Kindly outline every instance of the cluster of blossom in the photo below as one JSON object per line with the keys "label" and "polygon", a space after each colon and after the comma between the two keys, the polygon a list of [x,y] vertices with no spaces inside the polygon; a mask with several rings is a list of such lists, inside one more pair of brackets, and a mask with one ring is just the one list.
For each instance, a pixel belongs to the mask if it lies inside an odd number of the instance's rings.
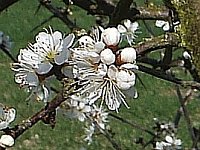
{"label": "cluster of blossom", "polygon": [[[15,73],[15,80],[21,87],[26,89],[30,92],[35,95],[37,99],[47,102],[51,93],[50,88],[46,85],[51,81],[46,79],[54,75],[58,78],[72,78],[77,83],[79,88],[74,93],[76,94],[69,96],[62,106],[66,106],[60,108],[69,112],[76,118],[81,121],[88,121],[91,123],[88,127],[86,140],[90,142],[95,129],[105,129],[105,124],[107,120],[108,113],[103,108],[104,103],[109,110],[114,110],[118,112],[122,102],[128,109],[129,107],[126,101],[126,97],[123,91],[133,89],[133,97],[137,98],[137,93],[134,87],[136,78],[135,71],[138,68],[136,64],[136,51],[132,46],[136,37],[135,33],[138,28],[138,23],[133,23],[129,20],[125,20],[123,25],[118,25],[118,28],[113,27],[105,29],[101,27],[94,27],[88,35],[84,35],[76,38],[73,33],[65,36],[59,31],[54,31],[50,28],[44,32],[40,32],[35,38],[35,43],[31,43],[25,48],[20,50],[18,57],[18,62],[12,64],[12,69]],[[121,42],[127,43],[128,47],[122,47]]]}
{"label": "cluster of blossom", "polygon": [[175,150],[182,149],[181,144],[182,146],[182,143],[180,139],[177,139],[176,134],[176,130],[173,124],[174,123],[160,123],[157,119],[156,117],[155,119],[156,123],[156,127],[153,128],[156,130],[156,135],[158,135],[159,139],[156,139],[156,140],[155,144],[154,149],[159,150]]}

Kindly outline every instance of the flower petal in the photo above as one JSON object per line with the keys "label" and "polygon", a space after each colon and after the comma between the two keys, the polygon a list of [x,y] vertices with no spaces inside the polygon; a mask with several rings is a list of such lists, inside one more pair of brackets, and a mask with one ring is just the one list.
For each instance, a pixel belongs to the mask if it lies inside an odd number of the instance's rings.
{"label": "flower petal", "polygon": [[52,69],[53,65],[47,62],[48,63],[42,63],[37,66],[40,67],[36,69],[36,72],[39,74],[46,74],[47,73]]}
{"label": "flower petal", "polygon": [[70,34],[65,38],[63,40],[63,48],[67,48],[71,47],[75,38],[75,35],[74,34]]}
{"label": "flower petal", "polygon": [[122,33],[128,32],[127,31],[127,29],[122,25],[118,25],[117,27],[119,32]]}

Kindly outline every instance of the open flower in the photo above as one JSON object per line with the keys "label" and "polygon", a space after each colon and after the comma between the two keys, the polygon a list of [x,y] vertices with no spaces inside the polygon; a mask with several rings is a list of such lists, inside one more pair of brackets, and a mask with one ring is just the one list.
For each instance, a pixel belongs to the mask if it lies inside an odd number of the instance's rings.
{"label": "open flower", "polygon": [[131,44],[135,42],[132,41],[137,37],[136,34],[136,30],[138,30],[138,26],[139,26],[138,22],[133,22],[133,24],[130,20],[126,19],[124,22],[124,25],[118,25],[118,27],[117,27],[119,32],[123,35],[121,36],[126,38],[125,39],[128,41],[129,45],[133,45]]}
{"label": "open flower", "polygon": [[10,123],[14,121],[16,114],[16,110],[13,108],[8,108],[2,105],[0,105],[0,130],[4,129],[8,127]]}
{"label": "open flower", "polygon": [[177,149],[181,149],[181,144],[182,144],[180,139],[177,139],[174,137],[168,135],[165,137],[165,141],[157,142],[156,141],[156,145],[155,149],[158,150],[166,150]]}
{"label": "open flower", "polygon": [[45,74],[49,72],[52,68],[54,64],[59,65],[60,65],[67,61],[67,60],[69,56],[69,48],[72,44],[74,39],[74,35],[70,33],[67,37],[63,38],[62,33],[58,31],[53,32],[51,28],[50,29],[50,34],[46,29],[46,32],[41,32],[37,35],[35,39],[36,43],[32,44],[29,44],[27,48],[25,49],[21,49],[18,57],[18,61],[22,63],[25,63],[30,65],[35,69],[38,74]]}
{"label": "open flower", "polygon": [[71,99],[67,102],[67,101],[65,102],[68,108],[67,113],[70,117],[71,118],[78,118],[78,120],[82,122],[85,121],[86,117],[86,113],[90,112],[91,111],[91,107],[88,103],[87,97],[86,99],[84,96],[77,95],[73,95],[69,98]]}

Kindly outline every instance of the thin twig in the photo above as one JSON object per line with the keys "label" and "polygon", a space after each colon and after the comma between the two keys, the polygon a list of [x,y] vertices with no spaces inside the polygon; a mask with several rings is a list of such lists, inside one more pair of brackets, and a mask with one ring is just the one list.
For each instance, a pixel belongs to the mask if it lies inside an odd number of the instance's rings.
{"label": "thin twig", "polygon": [[[179,101],[180,104],[182,108],[184,117],[187,124],[187,127],[190,134],[191,138],[194,144],[196,140],[196,139],[192,125],[189,115],[189,113],[184,103],[184,100],[181,93],[180,88],[177,84],[176,88],[177,94]],[[197,148],[197,145],[193,145],[192,148]]]}
{"label": "thin twig", "polygon": [[142,126],[135,123],[132,123],[128,121],[123,118],[110,113],[109,115],[114,118],[120,120],[120,121],[129,125],[133,127],[134,128],[140,129],[141,130],[153,136],[156,136],[154,133],[142,127]]}

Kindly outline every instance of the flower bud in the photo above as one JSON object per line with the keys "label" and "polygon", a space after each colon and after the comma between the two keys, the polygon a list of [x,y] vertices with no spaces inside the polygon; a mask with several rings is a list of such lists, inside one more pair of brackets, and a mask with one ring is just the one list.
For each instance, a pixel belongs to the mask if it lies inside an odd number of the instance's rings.
{"label": "flower bud", "polygon": [[100,57],[101,57],[101,61],[105,64],[109,65],[115,62],[115,56],[112,51],[113,50],[111,50],[107,48],[108,49],[105,49],[101,52]]}
{"label": "flower bud", "polygon": [[119,43],[120,39],[120,34],[118,30],[116,28],[112,27],[113,28],[108,28],[103,31],[102,34],[103,41],[107,44],[105,45],[112,46],[110,45],[115,46]]}
{"label": "flower bud", "polygon": [[132,86],[135,84],[135,75],[134,73],[130,71],[120,70],[117,74],[117,79],[116,77],[118,87],[123,90],[127,90]]}
{"label": "flower bud", "polygon": [[129,48],[125,48],[122,50],[120,56],[121,54],[121,60],[122,62],[131,63],[135,61],[136,59],[136,50],[134,48],[128,47]]}
{"label": "flower bud", "polygon": [[183,57],[186,59],[191,59],[191,55],[186,51],[183,52]]}
{"label": "flower bud", "polygon": [[14,138],[12,136],[8,135],[2,135],[0,139],[0,146],[4,147],[4,148],[13,146],[14,144]]}

